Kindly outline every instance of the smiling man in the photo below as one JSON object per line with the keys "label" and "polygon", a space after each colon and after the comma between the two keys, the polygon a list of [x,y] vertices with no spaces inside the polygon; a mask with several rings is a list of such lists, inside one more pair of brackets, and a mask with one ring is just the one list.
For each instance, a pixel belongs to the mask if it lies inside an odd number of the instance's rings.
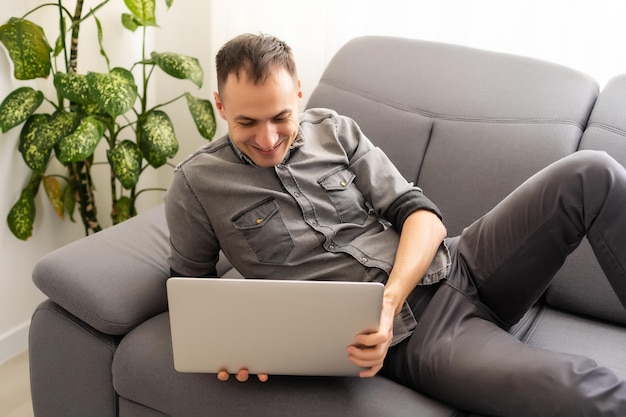
{"label": "smiling man", "polygon": [[300,106],[302,98],[302,92],[295,72],[290,73],[288,68],[276,63],[269,67],[267,73],[260,73],[254,78],[249,78],[250,68],[242,68],[237,71],[230,71],[232,57],[223,57],[223,61],[217,64],[225,66],[224,71],[227,77],[219,82],[219,92],[214,94],[217,108],[221,116],[228,124],[230,137],[235,146],[258,166],[264,168],[276,166],[281,163],[298,135]]}
{"label": "smiling man", "polygon": [[[626,383],[587,358],[541,350],[521,343],[506,331],[536,302],[566,258],[586,235],[622,303],[626,304],[626,215],[626,170],[603,152],[580,151],[538,172],[481,219],[466,228],[460,236],[448,238],[438,208],[419,188],[405,180],[383,152],[367,139],[354,121],[325,108],[301,111],[302,92],[291,50],[283,41],[266,35],[242,35],[228,42],[217,54],[218,91],[215,95],[216,108],[228,124],[228,134],[207,145],[179,165],[166,197],[166,213],[170,235],[172,276],[215,277],[220,249],[244,278],[293,277],[304,280],[376,281],[386,284],[378,332],[358,335],[346,352],[348,359],[364,369],[360,377],[384,376],[457,407],[477,413],[502,416],[626,416]],[[223,370],[216,377],[228,381],[231,372],[242,383],[250,378],[246,369]],[[263,382],[269,375],[257,375]]]}

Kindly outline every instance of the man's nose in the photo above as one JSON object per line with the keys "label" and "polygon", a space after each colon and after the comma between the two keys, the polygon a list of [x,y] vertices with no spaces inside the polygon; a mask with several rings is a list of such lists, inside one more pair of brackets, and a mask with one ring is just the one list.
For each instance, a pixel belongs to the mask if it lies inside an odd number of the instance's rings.
{"label": "man's nose", "polygon": [[256,138],[256,144],[260,147],[265,150],[269,150],[275,147],[278,141],[279,137],[276,127],[273,123],[268,122],[261,125]]}

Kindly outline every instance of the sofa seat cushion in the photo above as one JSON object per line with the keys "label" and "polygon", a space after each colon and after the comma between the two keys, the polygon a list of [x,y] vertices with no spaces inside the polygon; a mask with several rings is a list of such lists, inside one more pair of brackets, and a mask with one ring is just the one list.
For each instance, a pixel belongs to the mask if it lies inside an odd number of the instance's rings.
{"label": "sofa seat cushion", "polygon": [[623,327],[617,325],[567,313],[550,308],[546,308],[536,320],[535,326],[526,342],[531,345],[551,350],[586,356],[593,359],[600,365],[613,370],[620,379],[626,379],[626,334]]}
{"label": "sofa seat cushion", "polygon": [[567,260],[557,275],[546,294],[546,301],[552,307],[567,312],[591,317],[626,325],[626,311],[595,258],[591,247],[587,240],[583,240],[581,244]]}
{"label": "sofa seat cushion", "polygon": [[253,415],[259,417],[299,416],[303,417],[324,415],[350,417],[409,416],[434,417],[455,416],[455,410],[382,377],[368,379],[350,378],[291,377],[271,376],[267,384],[253,380],[243,384],[232,379],[227,382],[219,382],[213,374],[178,373],[174,368],[168,314],[164,313],[150,319],[129,333],[121,342],[115,355],[113,366],[113,381],[115,389],[121,397],[169,415],[192,417],[199,416]]}

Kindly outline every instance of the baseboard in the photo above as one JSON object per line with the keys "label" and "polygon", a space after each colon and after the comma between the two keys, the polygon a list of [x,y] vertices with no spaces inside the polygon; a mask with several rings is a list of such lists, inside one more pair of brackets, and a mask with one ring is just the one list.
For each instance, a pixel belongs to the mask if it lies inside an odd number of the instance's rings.
{"label": "baseboard", "polygon": [[30,320],[20,325],[10,331],[0,335],[0,364],[16,356],[26,350],[28,346],[28,337],[30,324]]}

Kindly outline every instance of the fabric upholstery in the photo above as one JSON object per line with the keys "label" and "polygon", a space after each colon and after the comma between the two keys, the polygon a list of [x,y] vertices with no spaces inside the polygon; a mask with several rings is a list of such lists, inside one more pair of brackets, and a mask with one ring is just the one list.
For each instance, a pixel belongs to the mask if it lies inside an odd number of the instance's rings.
{"label": "fabric upholstery", "polygon": [[123,223],[123,227],[115,226],[59,249],[51,253],[38,262],[33,272],[33,279],[38,288],[63,308],[101,332],[114,335],[124,334],[148,318],[167,309],[167,300],[165,283],[170,274],[167,259],[169,252],[168,233],[162,206],[144,213],[141,220],[135,218]]}
{"label": "fabric upholstery", "polygon": [[306,107],[330,107],[355,119],[369,138],[386,152],[409,181],[415,181],[441,209],[450,235],[456,235],[466,226],[486,212],[530,175],[552,162],[576,150],[598,92],[598,84],[586,75],[557,65],[526,58],[431,42],[396,39],[391,43],[385,37],[366,37],[353,40],[330,62]]}
{"label": "fabric upholstery", "polygon": [[[618,299],[594,257],[591,247],[585,239],[577,250],[570,256],[547,293],[547,302],[552,306],[566,311],[590,316],[626,325],[626,310]],[[580,149],[593,149],[606,151],[620,163],[626,166],[626,118],[623,113],[626,108],[626,74],[614,78],[608,82],[597,101],[580,144]]]}
{"label": "fabric upholstery", "polygon": [[132,331],[122,340],[113,363],[113,381],[116,391],[123,397],[136,403],[143,404],[167,415],[191,417],[253,416],[260,417],[290,416],[309,417],[324,415],[325,410],[333,410],[327,415],[351,417],[383,416],[387,415],[413,417],[417,415],[433,417],[455,416],[454,410],[407,388],[401,386],[381,377],[371,379],[341,378],[287,377],[272,376],[267,383],[251,381],[243,385],[233,379],[226,383],[219,382],[214,375],[205,374],[179,373],[174,370],[168,313],[164,313],[147,321],[141,326]]}
{"label": "fabric upholstery", "polygon": [[112,387],[111,366],[119,338],[98,332],[49,300],[41,304],[34,313],[30,330],[29,351],[29,361],[31,376],[31,390],[34,414],[38,417],[60,417],[111,416],[117,411],[117,395]]}

